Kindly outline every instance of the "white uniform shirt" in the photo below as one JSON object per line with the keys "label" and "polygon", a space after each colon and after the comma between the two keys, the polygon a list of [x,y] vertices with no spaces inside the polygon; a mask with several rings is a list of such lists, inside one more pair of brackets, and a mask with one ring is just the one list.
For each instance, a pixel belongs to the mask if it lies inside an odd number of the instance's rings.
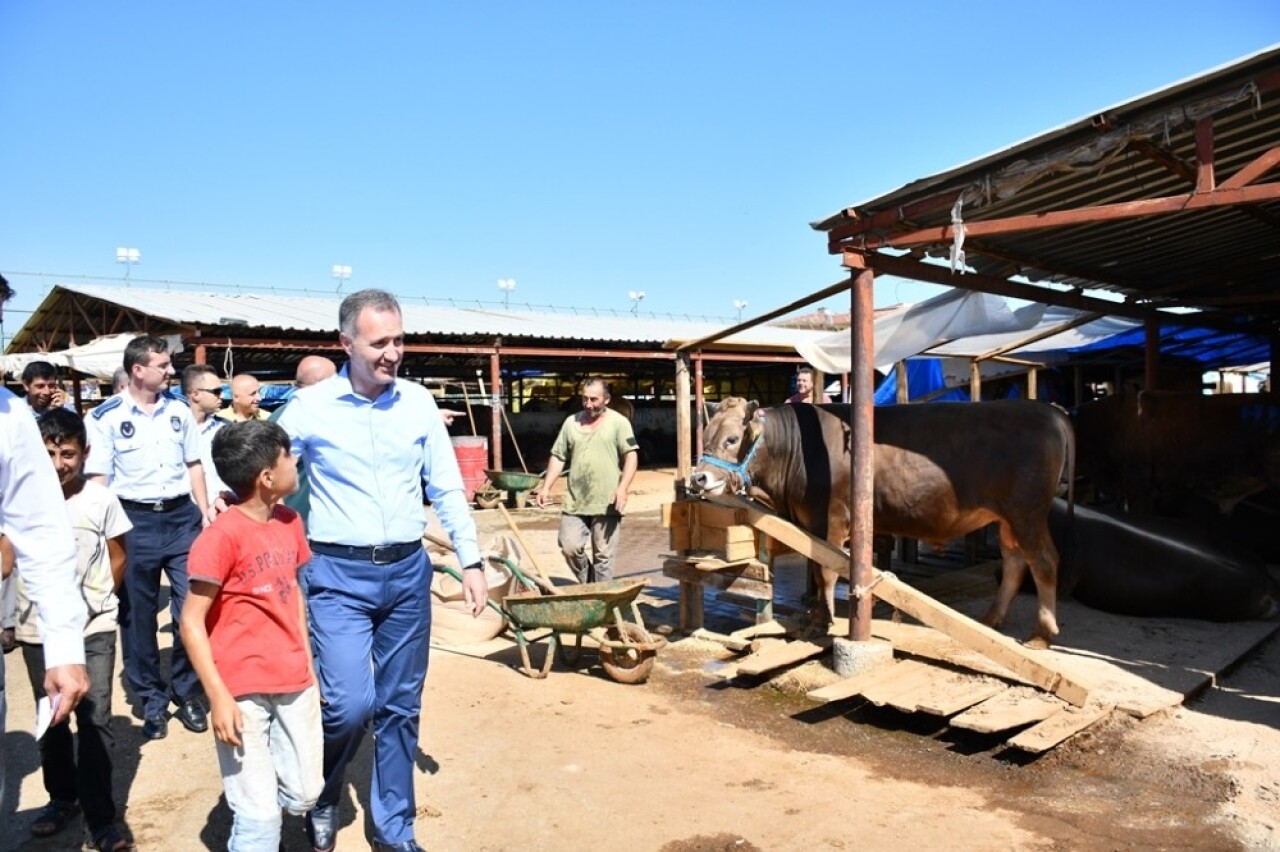
{"label": "white uniform shirt", "polygon": [[205,479],[207,500],[211,503],[224,491],[232,490],[220,479],[212,458],[212,441],[217,431],[228,424],[223,420],[213,415],[208,415],[204,422],[196,425],[200,438],[201,459]]}
{"label": "white uniform shirt", "polygon": [[162,500],[190,494],[192,490],[187,464],[201,460],[201,442],[196,425],[187,405],[166,392],[161,394],[153,411],[149,415],[140,408],[127,391],[112,397],[91,411],[85,419],[90,450],[85,466],[85,476],[106,475],[113,491],[122,499],[140,501]]}
{"label": "white uniform shirt", "polygon": [[7,390],[0,387],[0,522],[14,549],[16,566],[28,596],[39,605],[38,627],[44,646],[45,668],[84,663],[83,629],[86,612],[76,588],[76,550],[58,480],[29,407]]}

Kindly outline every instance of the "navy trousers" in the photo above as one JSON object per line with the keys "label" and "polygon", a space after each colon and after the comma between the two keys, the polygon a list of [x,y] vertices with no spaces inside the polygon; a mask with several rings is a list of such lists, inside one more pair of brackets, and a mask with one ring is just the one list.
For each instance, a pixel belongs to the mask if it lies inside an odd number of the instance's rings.
{"label": "navy trousers", "polygon": [[[182,645],[179,628],[181,608],[188,590],[187,559],[191,545],[201,529],[200,511],[194,502],[168,512],[160,513],[147,510],[125,509],[134,528],[125,534],[128,559],[120,603],[119,618],[124,671],[135,701],[142,703],[145,717],[166,713],[171,699],[179,702],[202,694],[198,679]],[[166,687],[161,667],[157,633],[157,618],[162,573],[168,577],[173,635],[171,663],[171,688]]]}
{"label": "navy trousers", "polygon": [[403,560],[383,565],[315,554],[302,571],[314,657],[321,690],[324,734],[324,786],[316,807],[337,805],[341,794],[345,770],[370,725],[375,737],[370,813],[376,842],[391,845],[414,839],[413,826],[416,809],[413,779],[418,740],[421,698],[428,662],[431,611],[429,591],[433,569],[424,549]]}

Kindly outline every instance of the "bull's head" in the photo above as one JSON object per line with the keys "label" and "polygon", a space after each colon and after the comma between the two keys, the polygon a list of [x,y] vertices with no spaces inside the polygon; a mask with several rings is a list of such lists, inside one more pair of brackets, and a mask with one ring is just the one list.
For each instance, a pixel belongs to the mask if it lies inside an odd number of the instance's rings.
{"label": "bull's head", "polygon": [[758,445],[762,426],[756,418],[757,404],[740,398],[729,397],[722,402],[704,429],[704,441],[702,455],[690,477],[689,490],[693,493],[721,494],[727,491],[731,493],[744,493],[750,485],[749,467]]}

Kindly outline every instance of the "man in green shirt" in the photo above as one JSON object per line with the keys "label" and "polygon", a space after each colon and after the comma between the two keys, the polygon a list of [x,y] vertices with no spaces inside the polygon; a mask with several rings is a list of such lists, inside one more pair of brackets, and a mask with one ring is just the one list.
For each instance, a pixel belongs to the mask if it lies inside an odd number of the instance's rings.
{"label": "man in green shirt", "polygon": [[638,466],[638,446],[629,420],[607,407],[610,399],[609,387],[601,378],[590,378],[584,382],[581,393],[582,411],[566,419],[552,448],[546,474],[535,498],[539,506],[547,505],[550,488],[568,464],[569,470],[558,541],[567,562],[582,583],[612,580],[618,542],[619,525],[627,502],[628,490]]}

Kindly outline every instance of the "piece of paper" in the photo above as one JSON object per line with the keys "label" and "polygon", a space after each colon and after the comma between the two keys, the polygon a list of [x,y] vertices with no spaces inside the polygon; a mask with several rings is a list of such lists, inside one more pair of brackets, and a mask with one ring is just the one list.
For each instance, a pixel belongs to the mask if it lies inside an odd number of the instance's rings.
{"label": "piece of paper", "polygon": [[40,698],[37,703],[37,711],[35,739],[40,740],[48,729],[61,701],[61,694],[56,694],[51,698],[47,695]]}

